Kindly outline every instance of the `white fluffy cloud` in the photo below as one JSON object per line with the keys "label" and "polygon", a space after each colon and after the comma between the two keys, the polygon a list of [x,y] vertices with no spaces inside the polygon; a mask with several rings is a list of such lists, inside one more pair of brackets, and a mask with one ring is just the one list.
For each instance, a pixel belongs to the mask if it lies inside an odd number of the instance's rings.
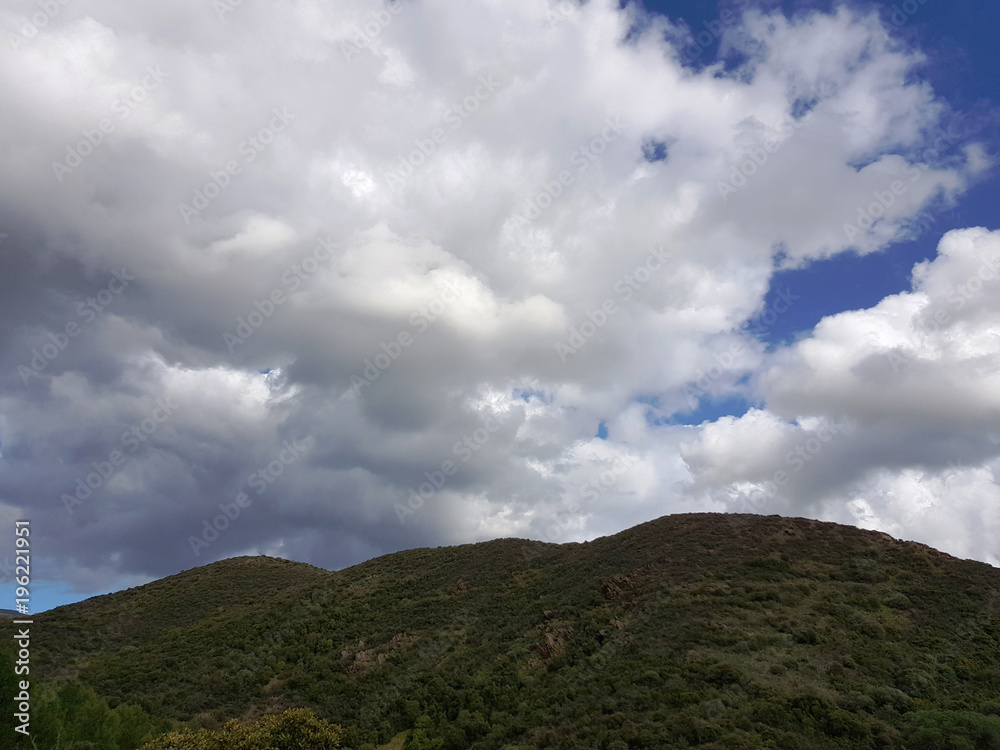
{"label": "white fluffy cloud", "polygon": [[[752,13],[724,41],[747,56],[738,69],[689,69],[670,40],[684,32],[615,2],[594,0],[570,12],[520,0],[465,5],[445,2],[240,4],[219,16],[210,4],[185,1],[151,9],[82,0],[65,6],[29,39],[24,31],[31,4],[0,14],[8,45],[0,47],[1,227],[9,236],[1,246],[0,504],[36,520],[48,571],[87,590],[97,577],[156,575],[243,551],[275,551],[320,564],[341,566],[390,549],[509,535],[588,537],[676,510],[730,509],[784,465],[786,453],[819,438],[823,417],[841,431],[770,499],[773,508],[891,527],[904,509],[894,498],[908,482],[965,510],[946,537],[928,523],[925,540],[986,559],[973,517],[990,506],[988,462],[996,456],[996,297],[984,289],[951,312],[949,296],[997,246],[995,236],[975,229],[945,237],[939,259],[916,270],[914,292],[823,321],[812,337],[774,355],[739,330],[761,307],[775,269],[856,249],[870,253],[910,235],[921,213],[954,199],[990,163],[981,147],[966,142],[946,106],[910,74],[923,58],[885,33],[875,16],[850,11],[786,18]],[[709,392],[741,390],[740,377],[753,374],[763,408],[696,428],[666,424],[707,371]],[[68,512],[62,499],[168,396],[179,405],[81,505]],[[196,558],[189,541],[264,468],[273,482]],[[859,505],[850,488],[878,473],[880,484]],[[933,301],[952,315],[937,332],[925,325]],[[295,439],[312,446],[292,463],[276,458]],[[115,271],[135,277],[123,290],[100,295]],[[967,459],[959,482],[941,474],[954,456]],[[422,504],[410,494],[443,476]]]}
{"label": "white fluffy cloud", "polygon": [[[791,511],[876,528],[929,543],[953,553],[998,563],[997,537],[1000,507],[996,476],[1000,460],[1000,232],[979,228],[951,231],[941,241],[936,259],[914,266],[912,290],[885,298],[873,308],[842,313],[822,320],[810,337],[775,353],[759,371],[757,388],[768,409],[705,426],[684,454],[696,480],[690,489],[737,506]],[[808,420],[840,429],[836,435],[814,437]],[[779,471],[789,476],[782,486],[772,480]],[[796,440],[805,450],[796,454]]]}

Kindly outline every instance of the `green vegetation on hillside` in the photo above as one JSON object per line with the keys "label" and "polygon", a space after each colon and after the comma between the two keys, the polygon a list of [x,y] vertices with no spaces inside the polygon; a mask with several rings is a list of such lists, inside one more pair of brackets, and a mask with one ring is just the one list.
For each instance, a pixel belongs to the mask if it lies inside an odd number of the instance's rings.
{"label": "green vegetation on hillside", "polygon": [[339,747],[340,733],[339,728],[317,718],[308,710],[288,710],[279,715],[266,716],[251,723],[241,724],[235,721],[228,722],[220,731],[199,730],[195,732],[177,732],[161,737],[145,746],[142,750],[334,750]]}
{"label": "green vegetation on hillside", "polygon": [[452,750],[559,748],[811,748],[1000,749],[1000,572],[985,564],[958,560],[917,544],[896,541],[883,534],[801,519],[697,514],[669,516],[587,544],[554,545],[518,540],[401,552],[335,573],[272,558],[236,558],[182,573],[142,587],[63,607],[35,618],[42,637],[34,645],[38,667],[51,679],[76,678],[114,706],[133,703],[152,716],[218,730],[230,719],[304,708],[343,728],[342,747],[373,750],[405,731],[407,747]]}
{"label": "green vegetation on hillside", "polygon": [[[16,658],[12,644],[4,640],[0,648],[0,693],[5,703],[0,725],[3,740],[1,748],[28,748],[68,750],[134,750],[171,728],[175,723],[151,718],[139,707],[122,703],[113,709],[90,688],[82,685],[77,679],[40,682],[31,675],[15,675],[14,668]],[[14,717],[13,702],[6,701],[19,693],[19,680],[28,679],[31,702],[30,740],[13,729],[22,723]]]}

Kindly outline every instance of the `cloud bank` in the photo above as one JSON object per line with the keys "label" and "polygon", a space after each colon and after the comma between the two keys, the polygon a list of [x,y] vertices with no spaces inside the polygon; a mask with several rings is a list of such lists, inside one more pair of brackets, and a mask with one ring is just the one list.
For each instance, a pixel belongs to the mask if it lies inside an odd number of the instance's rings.
{"label": "cloud bank", "polygon": [[[868,13],[847,9],[788,17],[752,11],[722,33],[722,48],[737,64],[688,65],[691,34],[666,19],[603,0],[559,5],[513,0],[465,5],[433,0],[393,2],[174,3],[155,8],[76,0],[36,23],[30,2],[0,13],[0,130],[0,231],[0,518],[32,518],[39,569],[84,591],[102,590],[234,555],[259,551],[337,568],[395,549],[518,535],[560,541],[595,537],[671,512],[700,510],[777,512],[855,523],[998,564],[1000,425],[999,233],[971,227],[944,236],[937,257],[914,268],[912,290],[825,319],[805,339],[769,350],[746,324],[795,306],[795,290],[785,292],[782,310],[764,310],[775,272],[849,252],[884,252],[917,234],[927,213],[953,202],[990,167],[988,151],[916,73],[925,60]],[[693,425],[678,419],[700,400],[735,395],[755,404],[746,414]]]}

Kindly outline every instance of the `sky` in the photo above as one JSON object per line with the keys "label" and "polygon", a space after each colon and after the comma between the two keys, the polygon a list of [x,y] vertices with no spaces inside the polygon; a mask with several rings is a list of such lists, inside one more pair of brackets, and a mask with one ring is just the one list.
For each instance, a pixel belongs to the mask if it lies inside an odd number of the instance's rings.
{"label": "sky", "polygon": [[370,0],[124,4],[103,0],[11,0],[0,12],[0,526],[9,536],[0,553],[0,591],[13,607],[14,522],[30,521],[31,612],[136,585],[231,556],[264,553],[337,569],[401,549],[516,537],[562,542],[594,539],[673,512],[737,512],[801,516],[873,529],[1000,566],[1000,221],[1000,59],[993,40],[1000,8],[981,2],[699,2]]}

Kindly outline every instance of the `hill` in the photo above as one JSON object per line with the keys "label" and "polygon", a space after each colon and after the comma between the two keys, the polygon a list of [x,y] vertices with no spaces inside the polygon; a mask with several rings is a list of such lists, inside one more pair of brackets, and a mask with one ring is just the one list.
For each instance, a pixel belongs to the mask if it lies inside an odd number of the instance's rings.
{"label": "hill", "polygon": [[376,747],[419,725],[422,746],[452,748],[870,748],[1000,748],[1000,570],[875,532],[803,519],[690,513],[665,517],[589,543],[555,545],[516,539],[394,553],[336,573],[268,557],[234,558],[36,616],[33,656],[38,670],[52,679],[75,677],[112,703],[137,703],[151,715],[213,727],[226,720],[302,706],[343,727],[345,748]]}

